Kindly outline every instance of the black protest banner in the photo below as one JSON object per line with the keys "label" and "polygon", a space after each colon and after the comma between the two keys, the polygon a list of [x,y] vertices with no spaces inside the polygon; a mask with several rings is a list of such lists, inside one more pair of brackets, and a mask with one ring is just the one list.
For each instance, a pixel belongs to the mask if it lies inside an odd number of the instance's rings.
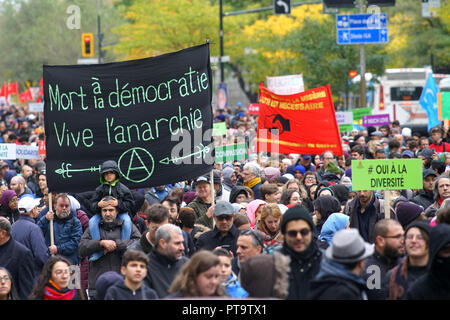
{"label": "black protest banner", "polygon": [[43,71],[45,104],[44,108],[47,160],[47,180],[50,191],[65,192],[78,192],[92,190],[99,185],[100,167],[105,160],[115,160],[118,164],[122,182],[130,188],[155,186],[193,178],[212,170],[214,163],[212,137],[212,112],[211,108],[212,90],[208,43],[160,56],[137,60],[96,65],[45,66]]}

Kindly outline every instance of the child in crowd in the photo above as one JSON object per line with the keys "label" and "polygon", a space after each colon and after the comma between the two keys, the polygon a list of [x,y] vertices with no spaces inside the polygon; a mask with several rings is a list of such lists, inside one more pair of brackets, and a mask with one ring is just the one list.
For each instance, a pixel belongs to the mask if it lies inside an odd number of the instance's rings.
{"label": "child in crowd", "polygon": [[[101,208],[110,205],[117,207],[119,212],[118,219],[123,220],[122,238],[130,237],[132,229],[132,219],[135,215],[134,208],[134,200],[130,189],[119,181],[120,176],[118,166],[116,162],[112,160],[108,160],[102,164],[100,172],[100,180],[101,184],[96,188],[95,193],[91,201],[91,212],[95,214],[89,221],[89,227],[92,237],[98,235],[99,239],[99,227],[98,225],[101,219]],[[90,256],[89,261],[94,261],[101,257],[103,253],[100,251]],[[104,198],[108,197],[108,201]]]}
{"label": "child in crowd", "polygon": [[232,258],[229,252],[222,248],[217,248],[212,252],[219,258],[220,262],[219,267],[220,265],[220,275],[221,279],[220,280],[223,286],[226,290],[229,295],[234,298],[247,298],[248,294],[241,286],[238,281],[237,277],[232,271],[232,267],[231,262]]}

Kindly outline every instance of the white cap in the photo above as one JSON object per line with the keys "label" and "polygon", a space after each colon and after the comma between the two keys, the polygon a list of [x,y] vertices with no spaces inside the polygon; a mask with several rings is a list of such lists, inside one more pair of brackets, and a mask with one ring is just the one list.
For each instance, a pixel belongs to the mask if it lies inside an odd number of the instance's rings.
{"label": "white cap", "polygon": [[411,137],[412,132],[410,128],[405,127],[405,128],[402,129],[402,135],[406,137]]}
{"label": "white cap", "polygon": [[40,201],[29,196],[25,196],[21,198],[18,203],[18,207],[19,211],[25,212],[29,212],[33,210],[34,208],[38,206]]}

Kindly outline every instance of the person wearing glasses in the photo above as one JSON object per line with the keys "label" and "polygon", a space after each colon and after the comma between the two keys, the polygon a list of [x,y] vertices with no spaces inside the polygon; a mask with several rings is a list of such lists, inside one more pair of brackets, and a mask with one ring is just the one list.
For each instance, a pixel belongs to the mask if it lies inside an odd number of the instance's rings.
{"label": "person wearing glasses", "polygon": [[83,296],[79,295],[81,290],[69,287],[71,275],[70,268],[71,262],[62,256],[56,255],[49,258],[45,264],[39,276],[36,284],[29,298],[31,300],[85,300]]}
{"label": "person wearing glasses", "polygon": [[0,215],[8,219],[8,221],[12,224],[19,219],[20,213],[19,215],[18,206],[18,198],[16,192],[13,190],[7,190],[3,192],[1,196]]}
{"label": "person wearing glasses", "polygon": [[0,217],[0,267],[6,268],[12,276],[13,284],[16,289],[20,299],[26,301],[33,288],[35,280],[35,272],[33,260],[33,256],[30,250],[20,243],[11,237],[11,223],[4,217]]}
{"label": "person wearing glasses", "polygon": [[0,267],[0,300],[19,300],[19,297],[15,289],[13,282],[12,277],[8,270],[6,268]]}
{"label": "person wearing glasses", "polygon": [[388,272],[385,279],[387,283],[385,286],[388,300],[404,300],[408,289],[418,278],[427,273],[427,268],[429,257],[429,249],[431,226],[427,223],[423,221],[415,221],[408,225],[405,230],[405,248],[407,256],[395,267]]}
{"label": "person wearing glasses", "polygon": [[332,151],[324,151],[321,156],[321,160],[323,163],[323,165],[317,171],[317,175],[318,173],[319,180],[322,180],[324,174],[325,174],[328,164],[334,160],[335,160],[335,157]]}
{"label": "person wearing glasses", "polygon": [[317,245],[316,241],[313,241],[314,225],[311,216],[306,208],[297,205],[288,209],[284,214],[281,221],[281,231],[284,237],[283,245],[280,251],[283,254],[290,257],[289,289],[288,300],[303,300],[307,299],[309,291],[309,284],[319,271],[322,254]]}
{"label": "person wearing glasses", "polygon": [[368,300],[380,300],[385,298],[385,288],[382,287],[383,282],[388,271],[400,263],[402,257],[404,256],[405,250],[404,231],[401,225],[398,221],[391,219],[382,219],[376,223],[374,230],[375,240],[375,248],[374,252],[365,262],[364,267],[363,278],[370,284],[368,294]]}
{"label": "person wearing glasses", "polygon": [[211,250],[211,251],[218,247],[221,247],[233,253],[233,256],[236,256],[237,245],[237,241],[239,234],[239,230],[233,225],[234,215],[234,208],[228,201],[218,201],[217,202],[214,208],[213,214],[215,225],[213,230],[203,233],[198,239],[196,243],[197,251],[202,249]]}

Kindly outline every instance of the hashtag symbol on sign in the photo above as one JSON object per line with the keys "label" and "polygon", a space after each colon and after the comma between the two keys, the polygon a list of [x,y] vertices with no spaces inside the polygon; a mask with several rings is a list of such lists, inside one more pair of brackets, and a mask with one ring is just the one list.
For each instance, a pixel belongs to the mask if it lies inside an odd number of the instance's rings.
{"label": "hashtag symbol on sign", "polygon": [[371,174],[373,170],[373,166],[370,166],[368,169],[368,173]]}

